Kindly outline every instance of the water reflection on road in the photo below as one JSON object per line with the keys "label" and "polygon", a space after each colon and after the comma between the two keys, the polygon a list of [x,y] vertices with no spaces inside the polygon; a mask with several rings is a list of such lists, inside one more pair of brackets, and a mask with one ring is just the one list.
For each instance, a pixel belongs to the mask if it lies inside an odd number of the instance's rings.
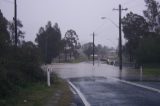
{"label": "water reflection on road", "polygon": [[[115,66],[108,65],[104,63],[100,63],[96,62],[95,66],[93,68],[92,62],[81,62],[83,63],[69,64],[52,64],[51,66],[54,72],[55,72],[61,77],[67,79],[73,83],[84,95],[86,99],[90,104],[92,106],[159,106],[160,102],[160,98],[158,98],[160,95],[159,93],[150,91],[150,90],[135,86],[118,81],[120,80],[116,80],[113,78],[108,78],[111,77],[119,77],[120,73],[119,68]],[[122,72],[121,74],[123,79],[132,80],[139,80],[140,75],[140,71],[138,70],[133,69],[129,68],[123,68]],[[159,89],[159,84],[157,83],[146,83],[138,81],[138,83],[150,86]]]}
{"label": "water reflection on road", "polygon": [[[93,68],[92,62],[80,62],[82,63],[69,64],[65,64],[63,63],[59,64],[57,63],[52,65],[53,71],[57,73],[60,77],[65,78],[69,78],[86,77],[92,77],[90,76],[95,77],[93,76],[98,77],[119,77],[120,73],[119,68],[115,66],[109,65],[106,64],[101,62],[102,63],[96,62]],[[125,78],[134,78],[139,79],[139,72],[138,70],[124,69],[123,69],[122,73],[122,77]]]}

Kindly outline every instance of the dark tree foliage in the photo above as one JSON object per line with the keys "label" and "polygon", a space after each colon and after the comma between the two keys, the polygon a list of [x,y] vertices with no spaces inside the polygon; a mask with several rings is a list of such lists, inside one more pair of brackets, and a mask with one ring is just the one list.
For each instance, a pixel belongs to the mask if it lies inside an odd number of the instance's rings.
{"label": "dark tree foliage", "polygon": [[73,54],[75,58],[76,56],[77,58],[77,54],[76,49],[79,49],[81,46],[79,42],[79,39],[77,34],[76,31],[75,31],[71,29],[69,30],[65,33],[65,39],[64,37],[65,43],[65,47],[68,48],[68,52],[70,53],[70,59],[72,54]]}
{"label": "dark tree foliage", "polygon": [[7,62],[6,54],[7,50],[8,46],[9,48],[10,39],[9,34],[7,30],[7,23],[8,23],[4,16],[3,15],[0,9],[0,85],[1,83],[0,90],[0,97],[1,97],[8,93],[10,91],[4,89],[10,86],[9,85],[9,84],[4,85],[6,84],[4,83],[7,83],[7,74],[6,76],[7,72],[6,68]]}
{"label": "dark tree foliage", "polygon": [[83,51],[86,55],[88,58],[89,59],[90,59],[90,55],[94,54],[93,53],[93,44],[94,43],[90,42],[85,44],[82,46]]}
{"label": "dark tree foliage", "polygon": [[[19,20],[17,20],[17,33],[18,37],[17,35],[18,39],[18,45],[20,45],[21,44],[23,39],[24,39],[24,35],[25,33],[20,29],[23,28],[23,25],[21,21]],[[9,25],[10,39],[13,46],[15,43],[15,23],[16,22],[12,21],[10,23],[9,21]]]}
{"label": "dark tree foliage", "polygon": [[160,4],[155,0],[144,0],[146,4],[147,9],[143,11],[144,15],[146,18],[149,25],[150,31],[154,31],[155,33],[157,31],[156,26],[158,25],[156,21],[157,16],[159,16],[160,18]]}
{"label": "dark tree foliage", "polygon": [[160,64],[160,36],[154,33],[148,33],[151,35],[146,37],[147,38],[142,39],[139,45],[139,47],[136,52],[137,58],[137,62],[140,64],[150,64],[154,63],[158,64],[156,63]]}
{"label": "dark tree foliage", "polygon": [[[95,54],[96,54],[101,57],[103,57],[101,58],[105,57],[108,53],[109,52],[113,50],[115,49],[111,48],[110,48],[106,46],[101,46],[103,45],[99,44],[94,46],[96,48],[94,50]],[[90,58],[90,56],[93,55],[93,43],[91,42],[87,42],[89,43],[86,43],[82,45],[82,49],[84,53],[88,58],[89,60]]]}
{"label": "dark tree foliage", "polygon": [[3,15],[1,11],[0,9],[0,56],[2,56],[1,52],[2,54],[5,48],[6,49],[10,42],[10,38],[9,33],[7,30],[7,26],[8,22]]}
{"label": "dark tree foliage", "polygon": [[51,63],[52,59],[58,56],[61,49],[61,46],[58,45],[61,45],[61,33],[57,23],[53,26],[52,25],[50,21],[49,21],[45,28],[41,27],[38,34],[37,33],[37,38],[35,40],[38,44],[38,46],[40,49],[43,56],[43,61],[44,59],[45,63]]}
{"label": "dark tree foliage", "polygon": [[131,12],[127,14],[126,17],[125,16],[122,20],[122,25],[124,34],[124,38],[127,39],[127,42],[125,46],[126,50],[130,56],[130,61],[134,61],[133,60],[135,57],[135,52],[139,45],[140,39],[143,39],[146,35],[148,31],[148,25],[146,21],[142,16],[135,14]]}
{"label": "dark tree foliage", "polygon": [[157,18],[158,17],[160,17],[160,6],[158,2],[154,0],[145,0],[146,5],[147,9],[143,11],[146,19],[145,21],[144,17],[131,13],[127,14],[127,16],[123,18],[123,30],[125,39],[127,39],[127,42],[124,47],[126,54],[129,54],[131,59],[129,60],[133,60],[134,59],[136,63],[141,64],[147,64],[160,63],[160,39],[158,30],[160,30],[158,25]]}
{"label": "dark tree foliage", "polygon": [[108,53],[109,50],[110,52],[111,48],[106,47],[108,46],[103,46],[100,44],[99,43],[96,47],[96,51],[98,54],[98,55],[103,57],[104,56]]}
{"label": "dark tree foliage", "polygon": [[[18,92],[19,89],[26,86],[30,83],[38,82],[44,80],[44,74],[40,67],[41,60],[40,58],[39,49],[31,42],[24,42],[19,46],[15,48],[15,45],[14,47],[10,38],[10,34],[7,29],[9,29],[7,26],[11,27],[10,26],[8,22],[0,11],[0,86],[0,99],[4,99],[10,95],[12,95]],[[20,42],[22,42],[20,38]],[[23,26],[22,23],[21,26]],[[1,100],[0,103],[1,105]]]}

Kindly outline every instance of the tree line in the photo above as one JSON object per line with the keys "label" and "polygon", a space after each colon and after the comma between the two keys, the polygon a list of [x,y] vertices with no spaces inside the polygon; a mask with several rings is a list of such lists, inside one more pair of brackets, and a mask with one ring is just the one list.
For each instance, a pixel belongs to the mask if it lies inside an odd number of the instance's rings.
{"label": "tree line", "polygon": [[143,11],[144,16],[142,16],[132,12],[128,13],[122,20],[122,24],[124,35],[124,37],[127,41],[123,47],[123,52],[130,62],[134,62],[139,65],[147,64],[160,63],[160,3],[155,0],[144,0],[146,5],[146,10]]}
{"label": "tree line", "polygon": [[[98,45],[94,45],[94,49],[95,47],[94,52],[94,53],[100,57],[98,58],[106,59],[107,53],[108,55],[110,51],[117,51],[115,49],[111,47],[112,48],[110,48],[106,46],[102,46],[101,44],[96,44]],[[93,42],[89,42],[84,44],[83,43],[82,48],[83,52],[87,57],[90,61],[91,58],[92,60],[91,55],[93,55]]]}
{"label": "tree line", "polygon": [[78,58],[78,54],[77,49],[79,49],[81,46],[80,42],[79,44],[79,39],[77,33],[72,29],[68,30],[65,34],[64,38],[62,38],[62,35],[59,27],[57,23],[54,23],[56,24],[52,26],[52,23],[49,21],[45,27],[42,27],[40,28],[36,38],[35,41],[40,49],[40,50],[42,54],[43,60],[45,63],[46,64],[50,64],[54,58],[55,58],[61,55],[62,53],[65,60],[64,62],[67,62],[71,57]]}
{"label": "tree line", "polygon": [[8,96],[16,93],[22,88],[27,86],[28,83],[32,83],[42,81],[44,80],[44,74],[40,67],[41,61],[40,53],[39,50],[35,44],[29,41],[28,42],[24,41],[24,34],[25,34],[21,29],[23,26],[22,22],[19,20],[17,20],[18,34],[18,45],[16,48],[14,41],[15,41],[14,36],[15,36],[14,33],[15,28],[14,27],[14,21],[9,21],[5,18],[0,9],[0,86],[0,99],[3,99]]}
{"label": "tree line", "polygon": [[18,43],[18,44],[19,45],[15,46],[15,32],[14,34],[15,29],[14,20],[13,21],[9,21],[5,18],[0,9],[0,86],[0,99],[4,99],[11,95],[13,95],[19,91],[19,89],[23,88],[27,86],[32,83],[43,82],[44,82],[46,78],[45,79],[46,76],[44,72],[41,68],[42,64],[50,64],[54,58],[58,57],[61,53],[66,54],[70,54],[70,56],[75,57],[77,58],[78,54],[76,51],[80,46],[79,39],[77,33],[73,30],[71,29],[67,31],[64,38],[62,38],[62,35],[59,27],[57,23],[56,22],[53,26],[50,20],[45,27],[40,27],[35,40],[36,44],[30,41],[24,41],[25,33],[22,29],[23,25],[21,21],[17,20]]}

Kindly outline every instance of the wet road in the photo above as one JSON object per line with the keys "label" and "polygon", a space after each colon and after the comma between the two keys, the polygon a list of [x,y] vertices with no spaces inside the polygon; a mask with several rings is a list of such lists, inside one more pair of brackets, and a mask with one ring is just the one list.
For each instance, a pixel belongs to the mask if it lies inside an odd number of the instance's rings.
{"label": "wet road", "polygon": [[[86,99],[90,104],[92,106],[160,106],[160,93],[159,93],[149,90],[139,87],[121,82],[121,81],[113,79],[114,78],[118,78],[120,74],[118,67],[116,67],[97,62],[94,67],[92,66],[91,62],[82,62],[84,63],[72,64],[54,64],[52,65],[54,72],[55,72],[61,77],[65,79],[69,80],[82,92]],[[127,71],[129,70],[123,70],[121,74],[124,79],[135,80],[133,81],[139,80],[139,71],[137,70],[133,70]],[[151,85],[153,84],[149,84],[147,85]]]}
{"label": "wet road", "polygon": [[126,84],[113,79],[109,79],[101,77],[92,78],[88,78],[79,78],[71,79],[72,83],[83,93],[90,104],[92,106],[160,106],[160,93],[155,92],[144,89],[145,88],[136,87],[132,85]]}
{"label": "wet road", "polygon": [[92,62],[81,62],[83,63],[73,64],[54,64],[52,65],[54,72],[56,72],[60,77],[65,78],[74,78],[88,76],[88,77],[95,76],[104,76],[117,77],[119,76],[119,72],[118,67],[116,67],[109,65],[97,62],[96,62],[94,67],[93,68]]}

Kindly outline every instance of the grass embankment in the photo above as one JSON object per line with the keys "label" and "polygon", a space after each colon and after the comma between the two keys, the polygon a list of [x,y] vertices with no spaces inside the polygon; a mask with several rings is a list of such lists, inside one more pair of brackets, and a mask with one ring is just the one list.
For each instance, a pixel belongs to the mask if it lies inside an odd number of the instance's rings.
{"label": "grass embankment", "polygon": [[144,74],[150,76],[160,76],[160,68],[144,68],[143,71]]}
{"label": "grass embankment", "polygon": [[7,100],[0,100],[0,106],[70,106],[70,105],[72,98],[72,93],[70,91],[68,86],[64,80],[59,79],[52,85],[50,86],[52,87],[47,87],[47,85],[43,83],[37,83],[32,84],[28,87],[20,90],[19,93],[11,97],[6,99]]}
{"label": "grass embankment", "polygon": [[151,63],[153,64],[144,64],[143,69],[143,74],[149,76],[160,76],[160,64],[156,63]]}

